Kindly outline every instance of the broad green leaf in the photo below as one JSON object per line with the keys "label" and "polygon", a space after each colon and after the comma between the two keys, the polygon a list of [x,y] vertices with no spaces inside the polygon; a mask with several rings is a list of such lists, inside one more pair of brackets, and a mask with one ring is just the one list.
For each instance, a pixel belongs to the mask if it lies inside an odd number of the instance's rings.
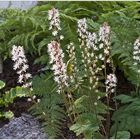
{"label": "broad green leaf", "polygon": [[9,103],[13,103],[14,99],[18,97],[22,97],[29,96],[29,91],[27,89],[20,87],[17,86],[16,88],[13,88],[9,91],[5,92],[5,93],[2,98],[3,102],[7,108],[8,104],[9,106]]}
{"label": "broad green leaf", "polygon": [[88,101],[89,97],[85,95],[82,96],[75,101],[74,103],[76,107],[76,109],[80,112],[88,111],[87,110],[86,106],[87,102],[87,99]]}
{"label": "broad green leaf", "polygon": [[8,112],[4,112],[4,117],[8,119],[10,119],[14,117],[14,115],[12,111],[6,111]]}
{"label": "broad green leaf", "polygon": [[81,134],[84,134],[84,138],[89,138],[87,139],[92,138],[93,138],[94,133],[98,131],[99,129],[99,125],[101,121],[102,119],[103,121],[103,117],[97,115],[97,117],[95,114],[91,113],[85,113],[81,115],[80,115],[76,123],[71,126],[70,129],[71,130],[75,132],[77,136]]}
{"label": "broad green leaf", "polygon": [[110,138],[113,139],[129,139],[130,137],[130,132],[126,131],[118,131],[115,136],[115,134]]}

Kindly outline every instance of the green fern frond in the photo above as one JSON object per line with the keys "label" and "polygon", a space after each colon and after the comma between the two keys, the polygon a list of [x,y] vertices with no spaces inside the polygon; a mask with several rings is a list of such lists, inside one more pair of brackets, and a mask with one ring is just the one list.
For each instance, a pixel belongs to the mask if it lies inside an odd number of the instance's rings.
{"label": "green fern frond", "polygon": [[42,125],[44,129],[49,137],[50,138],[58,138],[62,133],[61,131],[63,127],[63,123],[65,119],[66,115],[63,106],[62,108],[63,103],[64,105],[62,95],[56,93],[56,86],[52,78],[53,78],[51,73],[48,72],[48,74],[43,74],[39,76],[36,76],[33,80],[33,94],[42,100],[38,103],[37,103],[30,108],[31,113],[36,116],[37,116],[37,118],[42,120],[43,121]]}

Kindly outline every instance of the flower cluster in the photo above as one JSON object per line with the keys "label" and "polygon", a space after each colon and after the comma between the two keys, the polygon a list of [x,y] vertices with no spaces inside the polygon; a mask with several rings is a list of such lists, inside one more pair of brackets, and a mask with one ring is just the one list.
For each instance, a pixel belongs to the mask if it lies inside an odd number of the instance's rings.
{"label": "flower cluster", "polygon": [[92,87],[96,88],[95,87],[96,84],[97,86],[98,81],[98,77],[97,79],[96,75],[99,71],[100,69],[98,65],[97,64],[98,61],[97,52],[99,50],[97,46],[98,41],[97,39],[97,35],[94,33],[88,32],[86,42],[86,46],[88,49],[88,53],[89,51],[88,55],[91,57],[89,59],[91,64],[90,65],[89,69],[91,74],[90,81],[90,83],[94,83],[92,82],[94,81],[95,85]]}
{"label": "flower cluster", "polygon": [[16,70],[17,70],[17,74],[19,75],[18,82],[18,83],[23,84],[23,87],[27,87],[31,88],[32,84],[32,83],[27,81],[31,78],[32,78],[31,74],[27,72],[27,71],[29,67],[27,63],[28,63],[28,62],[25,55],[24,50],[22,46],[16,46],[14,45],[12,49],[11,55],[12,53],[12,59],[14,62],[14,64],[13,69]]}
{"label": "flower cluster", "polygon": [[140,38],[139,38],[135,41],[133,51],[133,55],[134,65],[136,65],[140,64]]}
{"label": "flower cluster", "polygon": [[58,93],[60,93],[62,89],[66,86],[68,86],[68,85],[67,81],[68,77],[66,73],[66,66],[64,62],[63,61],[64,54],[61,48],[60,49],[60,45],[59,43],[55,41],[50,41],[52,42],[48,44],[48,53],[50,57],[50,64],[54,64],[52,65],[52,69],[54,72],[54,77],[55,75],[54,79],[57,83],[59,88],[58,91]]}
{"label": "flower cluster", "polygon": [[102,41],[105,45],[109,46],[107,45],[110,45],[110,40],[109,35],[110,37],[110,26],[108,26],[108,24],[106,22],[103,24],[104,25],[100,27],[99,34],[99,41]]}
{"label": "flower cluster", "polygon": [[115,74],[110,74],[106,76],[108,77],[107,78],[105,82],[106,88],[106,92],[109,93],[114,93],[117,85],[117,79]]}
{"label": "flower cluster", "polygon": [[97,35],[95,33],[87,32],[86,45],[87,47],[93,49],[95,51],[99,50],[98,49],[97,45],[96,47],[97,41]]}
{"label": "flower cluster", "polygon": [[48,13],[48,19],[50,22],[49,30],[53,30],[52,34],[53,36],[57,36],[59,30],[61,30],[60,23],[59,13],[58,9],[52,8],[54,9],[49,10]]}
{"label": "flower cluster", "polygon": [[96,74],[97,74],[98,67],[97,66],[97,57],[95,52],[98,50],[97,45],[97,37],[95,33],[92,33],[87,30],[87,22],[85,18],[84,19],[80,19],[78,22],[78,26],[79,40],[81,44],[80,45],[82,57],[82,61],[84,65],[85,75],[85,76],[89,78],[90,88],[90,89],[93,88],[95,89],[98,84],[98,80],[99,80]]}
{"label": "flower cluster", "polygon": [[87,29],[87,25],[86,21],[87,23],[86,18],[84,18],[79,20],[78,21],[78,28],[77,32],[78,32],[80,38],[82,39],[86,39],[87,37],[87,32],[88,34]]}
{"label": "flower cluster", "polygon": [[74,82],[74,80],[76,77],[76,73],[78,72],[77,63],[75,51],[75,47],[73,43],[72,41],[69,45],[68,43],[67,50],[69,57],[71,66],[69,67],[71,67],[69,71],[71,72],[69,75],[69,80],[70,78],[71,82]]}
{"label": "flower cluster", "polygon": [[88,52],[88,48],[84,46],[86,45],[85,41],[87,37],[87,26],[86,19],[84,18],[79,20],[78,21],[78,27],[77,31],[79,35],[79,40],[81,44],[80,45],[82,56],[82,61],[84,65],[84,68],[85,72],[86,72],[85,76],[87,76],[86,73],[87,74],[88,66],[87,65],[87,61],[90,59],[87,57],[91,57],[90,56]]}
{"label": "flower cluster", "polygon": [[107,26],[109,25],[105,22],[103,25],[103,26],[100,27],[99,34],[99,43],[100,41],[99,49],[102,50],[103,50],[103,55],[101,52],[99,55],[99,60],[104,60],[102,61],[106,60],[107,63],[110,63],[110,26]]}

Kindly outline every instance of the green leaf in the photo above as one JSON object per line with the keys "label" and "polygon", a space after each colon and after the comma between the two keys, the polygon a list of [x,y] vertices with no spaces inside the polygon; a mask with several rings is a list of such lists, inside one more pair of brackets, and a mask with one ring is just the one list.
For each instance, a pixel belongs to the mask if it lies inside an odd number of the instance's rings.
{"label": "green leaf", "polygon": [[118,131],[115,137],[115,134],[110,138],[114,139],[129,139],[130,137],[130,132],[126,131]]}
{"label": "green leaf", "polygon": [[40,56],[41,52],[41,51],[44,46],[45,46],[45,48],[51,39],[49,38],[45,39],[47,38],[44,39],[40,42],[38,44],[38,52]]}
{"label": "green leaf", "polygon": [[[90,124],[86,123],[88,124],[79,124],[78,123],[74,124],[73,126],[71,126],[70,130],[74,131],[75,132],[77,136],[83,133],[86,133],[87,135],[88,131],[90,131],[94,132],[98,130],[100,128],[97,126],[93,126],[89,123]],[[93,138],[91,136],[93,136],[88,134],[88,136],[90,136],[89,138]]]}
{"label": "green leaf", "polygon": [[45,55],[42,55],[38,58],[35,59],[34,64],[38,64],[38,63],[42,64],[46,64],[48,61],[48,55],[44,54]]}
{"label": "green leaf", "polygon": [[21,87],[16,86],[18,87],[14,88],[13,88],[9,91],[5,92],[5,93],[2,98],[3,102],[0,103],[3,103],[6,107],[11,103],[13,103],[14,99],[18,97],[22,97],[29,96],[28,92],[29,93],[30,92],[26,89]]}
{"label": "green leaf", "polygon": [[75,101],[74,103],[76,107],[76,109],[80,112],[88,111],[87,110],[85,103],[87,103],[87,100],[90,98],[88,96],[84,95],[82,96]]}
{"label": "green leaf", "polygon": [[128,103],[133,101],[136,100],[136,99],[132,97],[127,95],[122,94],[120,95],[119,95],[113,98],[119,100],[122,102],[120,103]]}
{"label": "green leaf", "polygon": [[87,139],[95,138],[93,137],[95,133],[96,132],[99,130],[99,125],[101,120],[102,120],[104,119],[100,116],[96,116],[95,114],[91,113],[85,113],[81,115],[80,115],[76,123],[71,126],[70,129],[71,130],[75,132],[77,136],[81,134],[84,134],[84,138],[89,138]]}
{"label": "green leaf", "polygon": [[121,107],[116,111],[114,113],[112,117],[112,120],[115,122],[111,129],[112,133],[116,132],[115,131],[116,126],[117,127],[119,131],[123,131],[121,130],[126,131],[124,130],[129,131],[131,131],[134,135],[135,133],[135,135],[140,133],[140,124],[139,126],[140,122],[140,99],[138,98],[137,98],[129,104],[127,104]]}
{"label": "green leaf", "polygon": [[8,112],[4,112],[4,117],[8,119],[10,119],[14,117],[14,115],[12,111],[6,111]]}
{"label": "green leaf", "polygon": [[4,82],[0,80],[0,88],[1,90],[4,86],[5,88],[5,83]]}
{"label": "green leaf", "polygon": [[46,74],[41,74],[33,77],[33,95],[35,95],[39,98],[41,99],[39,103],[33,105],[30,109],[31,113],[37,117],[37,118],[42,120],[42,126],[48,135],[49,138],[56,138],[60,135],[62,135],[62,133],[61,131],[64,125],[63,125],[66,112],[64,110],[63,104],[63,99],[61,94],[56,93],[56,84],[54,83],[53,76],[52,72],[48,71],[47,70]]}

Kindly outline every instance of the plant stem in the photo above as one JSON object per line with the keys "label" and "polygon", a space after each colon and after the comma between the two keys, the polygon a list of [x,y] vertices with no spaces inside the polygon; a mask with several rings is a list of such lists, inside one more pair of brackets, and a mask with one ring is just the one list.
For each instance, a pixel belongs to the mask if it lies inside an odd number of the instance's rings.
{"label": "plant stem", "polygon": [[[108,109],[106,122],[106,127],[107,131],[106,129],[107,134],[106,132],[106,138],[109,138],[110,132],[109,134],[110,128],[110,113],[109,109],[110,105],[109,106],[110,101],[109,94],[107,96],[107,111]],[[104,66],[105,66],[104,70],[105,80],[105,82],[107,78],[107,74],[106,67],[107,67],[106,64],[106,59],[104,61]],[[106,56],[104,57],[106,58]]]}
{"label": "plant stem", "polygon": [[75,108],[73,97],[71,93],[72,92],[68,92],[68,95],[69,93],[70,97],[68,97],[69,102],[69,106],[72,107],[73,111],[72,109],[74,117],[74,122],[76,119],[76,115],[75,111],[76,107]]}
{"label": "plant stem", "polygon": [[63,91],[62,90],[62,94],[64,101],[67,112],[69,115],[70,120],[73,124],[73,120],[70,113],[68,103],[67,105],[67,100],[65,96],[65,92]]}
{"label": "plant stem", "polygon": [[1,55],[0,56],[0,74],[3,73],[3,61]]}
{"label": "plant stem", "polygon": [[110,104],[109,106],[110,101],[110,97],[109,96],[111,95],[107,95],[107,110],[108,110],[106,123],[107,135],[106,137],[109,138],[110,132],[109,133],[110,129],[110,113],[109,108]]}
{"label": "plant stem", "polygon": [[[97,121],[100,123],[100,120],[98,118],[96,106],[95,107],[95,113]],[[106,133],[107,134],[103,124],[102,125],[102,121],[101,124],[103,131],[106,137]]]}
{"label": "plant stem", "polygon": [[[136,89],[136,93],[139,97],[139,81],[137,83]],[[139,72],[137,76],[138,80],[139,80]]]}

